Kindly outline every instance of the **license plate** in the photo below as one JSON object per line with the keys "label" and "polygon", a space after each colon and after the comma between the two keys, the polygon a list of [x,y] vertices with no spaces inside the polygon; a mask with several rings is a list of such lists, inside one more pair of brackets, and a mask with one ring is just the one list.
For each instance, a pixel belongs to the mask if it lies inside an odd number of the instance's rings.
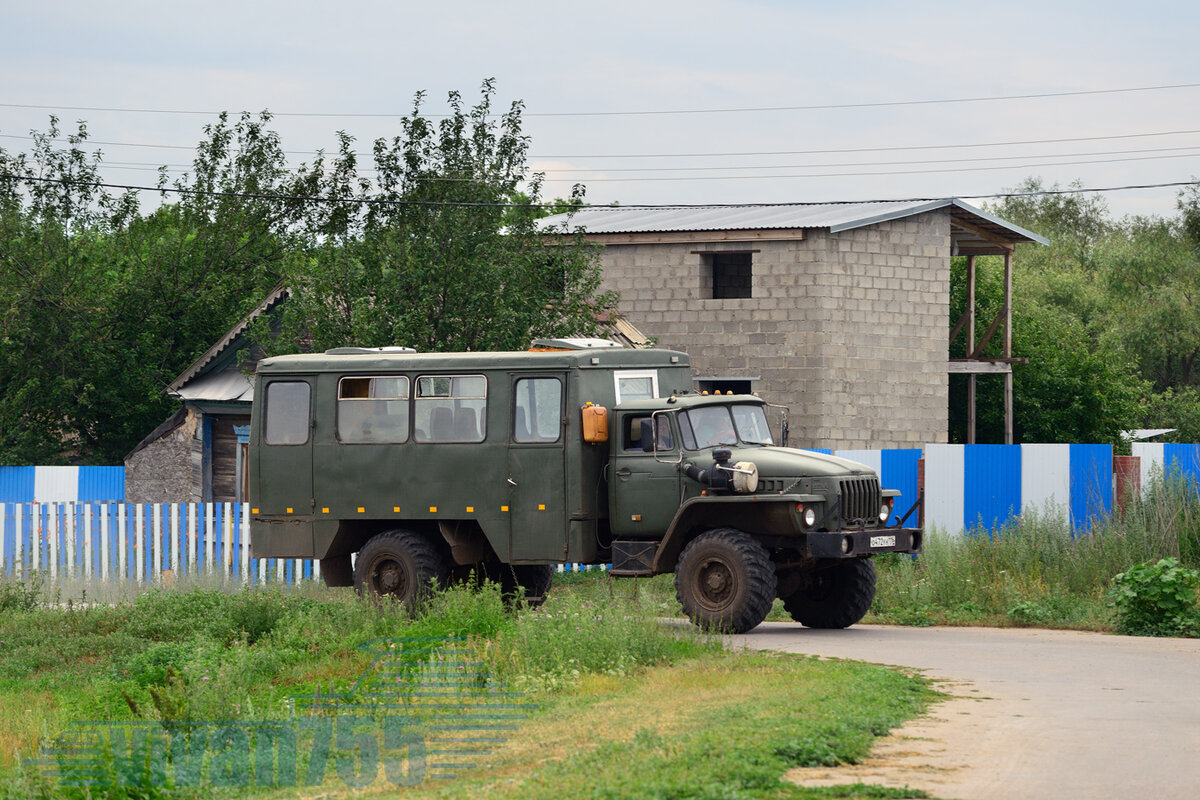
{"label": "license plate", "polygon": [[894,547],[896,544],[896,535],[884,535],[882,536],[872,536],[870,539],[870,546],[872,549],[889,547]]}

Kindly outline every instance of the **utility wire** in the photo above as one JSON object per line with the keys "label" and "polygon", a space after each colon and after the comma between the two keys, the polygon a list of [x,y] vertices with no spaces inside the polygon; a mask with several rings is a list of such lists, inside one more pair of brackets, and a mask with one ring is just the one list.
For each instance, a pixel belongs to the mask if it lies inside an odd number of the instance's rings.
{"label": "utility wire", "polygon": [[[561,208],[560,203],[542,203],[538,204],[493,202],[431,201],[295,195],[199,190],[182,188],[135,185],[0,173],[0,180],[11,180],[28,183],[52,183],[136,191],[146,191],[184,195],[347,204],[370,204],[400,206],[520,208]],[[727,208],[774,208],[800,206],[856,205],[875,203],[897,203],[932,202],[947,199],[943,196],[880,199],[803,202],[765,202],[674,204],[631,204],[615,205],[586,203],[570,206],[571,209],[590,209],[629,210]],[[1131,190],[1200,186],[1200,180],[1194,180],[1147,184],[1133,184],[1109,187],[1055,189],[1019,192],[959,195],[961,199],[995,199],[1073,194],[1102,193]]]}
{"label": "utility wire", "polygon": [[[575,154],[555,154],[531,155],[530,160],[576,159],[708,158],[813,155],[930,150],[984,148],[1100,141],[1197,134],[1200,129],[1094,136],[1002,141],[994,142],[823,149],[771,151],[746,151],[679,153]],[[76,145],[93,145],[195,151],[197,146],[93,140],[89,139]],[[285,155],[334,155],[334,151],[312,150],[282,150]],[[27,140],[34,140],[40,137],[12,134],[0,134],[0,138]],[[372,152],[354,152],[357,158],[371,158]],[[70,142],[65,137],[47,139],[52,142]],[[236,154],[240,150],[230,150]]]}
{"label": "utility wire", "polygon": [[[1121,158],[1050,161],[1028,164],[1013,164],[982,166],[962,166],[927,169],[791,173],[717,175],[604,177],[604,170],[597,170],[602,173],[598,176],[550,178],[557,181],[596,183],[726,181],[737,180],[778,180],[839,177],[877,177],[977,172],[1007,170],[1039,169],[1045,167],[1108,164],[1184,158],[1194,158],[1200,153],[1191,152],[1164,155],[1140,156]],[[423,180],[435,183],[466,183],[475,182],[476,178],[464,177],[428,176]],[[158,172],[156,167],[117,166],[113,169]],[[840,165],[813,165],[806,167],[791,167],[787,168],[816,169]],[[371,170],[355,174],[360,176],[368,174]],[[570,170],[574,174],[580,170]]]}
{"label": "utility wire", "polygon": [[837,177],[874,177],[974,172],[1039,168],[1055,166],[1093,165],[1195,157],[1195,153],[1143,156],[1125,158],[1046,162],[1034,164],[1019,164],[910,170],[831,172],[816,172],[800,174],[779,174],[757,175],[751,174],[729,175],[611,177],[589,177],[582,179],[588,183],[605,182],[664,182],[750,180],[766,180]]}
{"label": "utility wire", "polygon": [[[978,156],[948,159],[933,159],[890,161],[871,161],[811,164],[771,165],[742,164],[729,166],[707,166],[600,168],[582,167],[558,169],[550,168],[533,170],[546,175],[557,174],[647,172],[692,172],[750,170],[811,169],[841,167],[895,166],[941,164],[965,164],[973,162],[1011,161],[1028,159],[1079,158],[1094,156],[1129,155],[1194,151],[1200,149],[1199,144],[1190,146],[1047,154],[1028,154],[1008,156]],[[152,162],[102,161],[103,167],[184,170],[193,168],[192,164],[164,164]],[[368,175],[378,171],[372,168],[362,168],[357,170],[358,175]],[[1015,166],[1037,167],[1036,163]]]}
{"label": "utility wire", "polygon": [[[987,102],[1116,94],[1196,88],[1200,83],[1175,84],[1107,89],[934,99],[785,106],[713,108],[709,109],[674,109],[617,111],[522,112],[523,117],[583,117],[680,115],[828,110]],[[84,111],[214,116],[224,112],[176,109],[0,103],[0,107],[41,110]],[[409,113],[277,112],[270,112],[273,117],[382,118],[403,118]],[[454,115],[446,114],[421,114],[429,118],[446,118]],[[489,117],[503,117],[502,112]]]}

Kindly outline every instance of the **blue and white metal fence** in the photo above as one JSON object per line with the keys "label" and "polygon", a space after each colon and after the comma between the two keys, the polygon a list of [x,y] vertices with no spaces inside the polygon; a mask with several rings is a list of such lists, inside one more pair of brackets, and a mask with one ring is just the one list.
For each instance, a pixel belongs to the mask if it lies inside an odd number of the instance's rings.
{"label": "blue and white metal fence", "polygon": [[[248,506],[234,503],[126,504],[122,502],[93,502],[123,497],[123,467],[0,467],[0,576],[24,577],[34,570],[53,579],[89,579],[154,584],[194,575],[247,584],[320,580],[319,562],[306,559],[252,559],[249,551]],[[978,528],[999,528],[1017,515],[1032,510],[1064,513],[1079,532],[1112,510],[1115,495],[1112,446],[1076,444],[965,445],[936,444],[921,449],[843,450],[833,453],[874,467],[886,488],[899,489],[893,523],[919,499],[918,462],[924,457],[925,524],[951,534]],[[1140,458],[1141,486],[1148,487],[1152,474],[1176,471],[1200,484],[1200,444],[1134,443],[1133,455]]]}
{"label": "blue and white metal fence", "polygon": [[34,466],[0,466],[0,503],[107,502],[120,502],[124,500],[124,467]]}
{"label": "blue and white metal fence", "polygon": [[249,584],[272,582],[293,583],[320,579],[319,562],[306,559],[254,559],[249,551],[248,505],[228,503],[136,504],[111,503],[0,503],[0,575],[21,578],[36,571],[53,581],[77,579],[160,584],[182,578],[212,578]]}
{"label": "blue and white metal fence", "polygon": [[1113,454],[1111,445],[1063,444],[980,445],[938,445],[925,446],[925,523],[949,533],[975,528],[997,529],[1015,516],[1028,511],[1060,510],[1065,512],[1076,530],[1087,530],[1094,520],[1111,512],[1113,501]]}

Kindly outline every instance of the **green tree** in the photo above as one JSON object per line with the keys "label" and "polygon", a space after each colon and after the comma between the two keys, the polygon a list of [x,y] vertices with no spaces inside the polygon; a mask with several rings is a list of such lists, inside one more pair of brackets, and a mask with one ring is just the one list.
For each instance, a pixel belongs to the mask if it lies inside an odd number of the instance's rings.
{"label": "green tree", "polygon": [[[492,110],[494,83],[486,81],[479,102],[468,110],[457,92],[448,96],[452,114],[436,123],[422,115],[424,93],[417,93],[411,114],[402,121],[402,135],[373,143],[374,184],[360,177],[352,138],[341,133],[339,151],[327,164],[323,156],[298,171],[293,194],[328,198],[307,204],[302,212],[307,243],[302,257],[291,262],[286,279],[293,293],[282,314],[284,335],[263,345],[274,352],[299,348],[302,342],[315,349],[351,344],[370,346],[404,344],[426,351],[523,349],[533,337],[595,333],[595,313],[612,304],[615,297],[599,293],[600,275],[596,251],[578,235],[547,238],[538,227],[541,175],[527,175],[528,138],[521,129],[522,104],[516,102],[496,120]],[[571,200],[582,200],[582,189]]]}
{"label": "green tree", "polygon": [[99,186],[100,155],[85,153],[86,131],[84,125],[60,147],[56,119],[45,134],[36,134],[31,156],[0,154],[0,172],[18,177],[0,181],[0,283],[4,298],[0,360],[0,459],[5,463],[116,463],[177,404],[163,392],[168,383],[242,315],[280,275],[288,216],[281,203],[247,196],[278,193],[287,174],[277,138],[266,130],[267,117],[244,116],[232,125],[224,118],[207,128],[190,173],[174,183],[182,198],[143,215],[134,194],[108,195]]}
{"label": "green tree", "polygon": [[[1112,238],[1119,229],[1110,219],[1103,198],[1097,195],[1035,194],[1046,189],[1040,180],[1029,179],[1013,191],[1030,195],[1006,198],[987,208],[990,212],[1049,238],[1050,245],[1018,245],[1013,260],[1013,353],[1030,363],[1014,365],[1014,439],[1026,442],[1119,442],[1121,432],[1135,425],[1147,386],[1139,376],[1138,364],[1122,338],[1113,332],[1113,306],[1104,277]],[[977,260],[977,342],[1003,306],[1002,260],[988,256]],[[1003,379],[983,375],[978,380],[977,442],[1003,442]],[[967,377],[953,376],[950,388],[951,438],[965,442]],[[965,259],[956,259],[952,267],[951,319],[956,321],[966,305]],[[984,355],[1001,355],[1001,334],[995,334]],[[964,340],[961,336],[952,347],[952,358],[964,355]]]}

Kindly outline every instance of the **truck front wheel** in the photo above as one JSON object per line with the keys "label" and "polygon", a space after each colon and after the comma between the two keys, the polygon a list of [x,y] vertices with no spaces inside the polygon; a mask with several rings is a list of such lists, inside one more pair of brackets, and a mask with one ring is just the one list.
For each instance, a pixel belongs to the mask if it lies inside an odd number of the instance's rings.
{"label": "truck front wheel", "polygon": [[746,534],[732,528],[720,528],[705,532],[690,542],[681,553],[676,569],[675,582],[678,599],[687,615],[697,626],[735,633],[745,633],[762,622],[771,608],[776,590],[776,575],[769,555],[763,546]]}
{"label": "truck front wheel", "polygon": [[379,534],[370,539],[358,554],[355,565],[354,582],[360,595],[388,596],[411,609],[416,607],[428,597],[434,585],[440,585],[444,579],[444,562],[438,551],[426,537],[409,530],[391,530]]}
{"label": "truck front wheel", "polygon": [[812,628],[835,629],[845,628],[858,622],[867,613],[874,599],[876,588],[876,577],[872,561],[866,558],[857,558],[845,561],[840,561],[829,567],[812,569],[804,574],[800,587],[790,595],[781,598],[785,608],[795,621]]}

